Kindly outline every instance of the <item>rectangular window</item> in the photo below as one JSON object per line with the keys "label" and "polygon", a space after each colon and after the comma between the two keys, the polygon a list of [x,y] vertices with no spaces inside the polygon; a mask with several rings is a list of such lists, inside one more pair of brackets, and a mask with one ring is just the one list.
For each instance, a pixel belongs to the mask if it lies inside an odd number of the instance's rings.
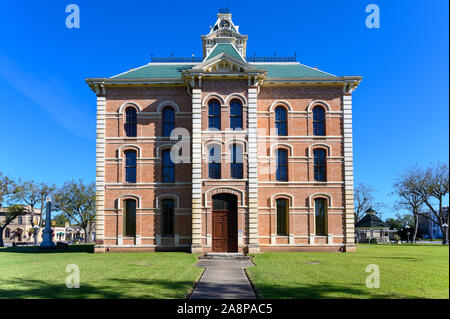
{"label": "rectangular window", "polygon": [[230,165],[231,173],[231,178],[236,179],[242,179],[243,177],[243,149],[241,145],[233,144],[230,148],[231,155],[230,153],[231,161]]}
{"label": "rectangular window", "polygon": [[123,221],[124,236],[127,237],[134,237],[136,234],[136,201],[134,200],[125,200],[124,203],[124,207],[123,212],[124,216]]}
{"label": "rectangular window", "polygon": [[317,181],[322,181],[320,182],[326,181],[326,151],[323,149],[315,149],[314,152],[314,180]]}
{"label": "rectangular window", "polygon": [[125,154],[125,160],[126,178],[126,182],[131,183],[136,183],[136,155],[136,151],[126,151]]}
{"label": "rectangular window", "polygon": [[275,110],[275,126],[277,130],[277,135],[282,136],[287,136],[287,112],[285,108],[283,107],[277,107]]}
{"label": "rectangular window", "polygon": [[162,155],[162,167],[163,165],[162,174],[162,182],[174,182],[175,180],[175,176],[174,178],[175,172],[175,166],[171,159],[170,152],[170,150],[163,150]]}
{"label": "rectangular window", "polygon": [[242,106],[240,102],[236,101],[232,101],[230,105],[230,128],[233,130],[242,130]]}
{"label": "rectangular window", "polygon": [[316,136],[324,136],[325,134],[325,112],[323,108],[321,107],[315,107],[313,110],[313,134]]}
{"label": "rectangular window", "polygon": [[319,236],[326,236],[327,232],[327,215],[326,200],[324,199],[316,199],[315,202],[315,234]]}
{"label": "rectangular window", "polygon": [[162,236],[173,236],[174,234],[174,201],[172,200],[163,200],[162,203]]}
{"label": "rectangular window", "polygon": [[216,163],[212,162],[214,163],[209,163],[209,178],[214,179],[220,179],[221,177],[221,163]]}
{"label": "rectangular window", "polygon": [[288,179],[288,154],[287,150],[282,149],[278,149],[277,152],[277,159],[276,176],[276,180],[281,181],[287,181]]}
{"label": "rectangular window", "polygon": [[126,113],[125,120],[126,120],[125,125],[125,132],[127,137],[136,137],[137,135],[137,112],[135,108],[131,107],[130,107],[126,109]]}
{"label": "rectangular window", "polygon": [[287,236],[289,232],[288,229],[288,200],[284,199],[277,199],[276,201],[276,205],[277,231],[277,235],[282,236]]}
{"label": "rectangular window", "polygon": [[221,111],[219,102],[215,101],[211,101],[209,104],[208,111],[208,127],[211,129],[215,129],[220,130],[221,128]]}
{"label": "rectangular window", "polygon": [[221,161],[221,156],[220,147],[216,145],[212,145],[209,150],[208,169],[209,178],[212,179],[221,179],[221,164],[220,159]]}

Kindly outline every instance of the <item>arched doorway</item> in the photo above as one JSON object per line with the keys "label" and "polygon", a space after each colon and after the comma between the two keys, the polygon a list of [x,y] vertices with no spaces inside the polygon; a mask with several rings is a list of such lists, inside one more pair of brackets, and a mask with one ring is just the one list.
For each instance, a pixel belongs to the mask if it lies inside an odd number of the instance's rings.
{"label": "arched doorway", "polygon": [[212,252],[238,252],[237,219],[237,196],[230,194],[223,193],[212,196],[213,205],[212,210]]}

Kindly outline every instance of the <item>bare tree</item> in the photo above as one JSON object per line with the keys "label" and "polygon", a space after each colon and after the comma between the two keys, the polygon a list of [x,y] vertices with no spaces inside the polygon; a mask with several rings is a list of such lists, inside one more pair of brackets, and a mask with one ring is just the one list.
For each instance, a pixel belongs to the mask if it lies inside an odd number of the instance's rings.
{"label": "bare tree", "polygon": [[31,215],[30,222],[34,230],[35,230],[33,234],[34,240],[34,244],[37,245],[37,243],[39,232],[39,228],[35,227],[34,218],[36,211],[34,210],[40,209],[39,216],[38,226],[42,228],[44,219],[43,217],[43,213],[46,203],[47,198],[55,191],[56,187],[55,185],[50,185],[43,183],[36,183],[33,181],[22,181],[20,180],[16,186],[12,198],[15,201],[21,204],[25,204],[25,211]]}
{"label": "bare tree", "polygon": [[373,208],[373,209],[378,212],[385,206],[379,202],[375,202],[373,194],[374,191],[372,187],[364,183],[358,183],[355,188],[354,191],[355,219],[355,223],[360,220],[364,212],[366,212],[369,208]]}
{"label": "bare tree", "polygon": [[61,188],[56,191],[54,196],[55,202],[55,209],[59,210],[64,213],[65,213],[68,218],[76,222],[80,226],[82,227],[85,233],[85,242],[88,243],[90,235],[93,228],[95,216],[95,183],[86,184],[81,180],[77,181],[79,182],[73,181],[66,182]]}
{"label": "bare tree", "polygon": [[415,193],[409,188],[410,184],[401,179],[401,180],[394,184],[394,193],[400,198],[396,205],[398,208],[402,208],[412,212],[414,219],[414,231],[413,235],[412,242],[415,243],[418,230],[419,219],[419,215],[422,211],[422,209],[424,202],[421,196],[420,196]]}
{"label": "bare tree", "polygon": [[[442,226],[445,224],[449,225],[449,214],[443,210],[443,199],[449,192],[449,169],[447,164],[439,164],[430,166],[425,169],[416,166],[408,170],[402,175],[401,179],[409,191],[420,198],[429,210],[430,210],[432,217],[424,213],[418,213],[422,216],[437,224],[440,228],[443,234],[443,244],[447,244],[448,232],[448,227]],[[438,205],[437,210],[434,205],[437,201]]]}

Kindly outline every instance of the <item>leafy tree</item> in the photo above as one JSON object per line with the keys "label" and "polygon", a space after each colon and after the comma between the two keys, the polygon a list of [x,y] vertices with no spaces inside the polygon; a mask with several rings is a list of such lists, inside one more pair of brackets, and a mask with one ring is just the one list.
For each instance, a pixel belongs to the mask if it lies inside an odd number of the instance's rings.
{"label": "leafy tree", "polygon": [[[14,181],[9,178],[10,177],[4,176],[0,171],[0,209],[3,205],[3,204],[7,199],[13,193],[15,186]],[[14,214],[16,213],[11,213],[8,208],[2,215],[4,216],[4,221],[0,225],[0,247],[4,247],[3,238],[3,233],[5,228],[18,216]]]}
{"label": "leafy tree", "polygon": [[88,242],[94,226],[95,216],[95,184],[93,183],[86,184],[81,180],[77,181],[71,181],[67,182],[54,193],[54,204],[56,209],[62,212],[71,220],[75,221],[78,225],[82,227],[85,232],[85,242]]}
{"label": "leafy tree", "polygon": [[403,227],[401,221],[397,219],[391,218],[387,218],[385,222],[389,227],[389,229],[394,230],[394,229],[399,230]]}
{"label": "leafy tree", "polygon": [[[36,183],[33,181],[21,181],[20,179],[14,190],[14,194],[11,199],[21,204],[25,204],[25,208],[27,212],[31,215],[30,220],[32,226],[35,227],[34,218],[37,209],[41,210],[40,211],[39,216],[38,226],[43,228],[44,221],[43,214],[47,199],[56,188],[56,185],[50,185],[43,183]],[[37,245],[37,243],[39,232],[39,228],[36,228],[36,230],[33,234],[34,240],[34,244]]]}
{"label": "leafy tree", "polygon": [[2,205],[6,198],[12,194],[15,186],[15,184],[11,179],[6,176],[4,176],[0,171],[0,207],[2,207]]}
{"label": "leafy tree", "polygon": [[60,213],[54,217],[55,225],[55,226],[60,227],[64,227],[66,222],[70,221],[64,213]]}
{"label": "leafy tree", "polygon": [[411,230],[415,227],[414,222],[414,216],[411,214],[405,214],[403,215],[399,213],[397,213],[395,218],[389,218],[385,220],[386,224],[388,224],[390,229],[396,229],[398,234],[402,240],[404,240],[408,239],[408,234],[406,234],[410,231],[405,227],[409,226]]}

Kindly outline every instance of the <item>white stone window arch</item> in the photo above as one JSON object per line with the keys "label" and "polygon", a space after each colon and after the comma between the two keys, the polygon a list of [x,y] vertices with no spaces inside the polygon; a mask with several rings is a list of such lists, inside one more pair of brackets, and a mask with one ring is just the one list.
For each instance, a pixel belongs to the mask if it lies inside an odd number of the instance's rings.
{"label": "white stone window arch", "polygon": [[132,101],[128,101],[124,103],[123,103],[118,110],[118,114],[120,114],[124,115],[125,111],[128,107],[134,107],[139,115],[140,112],[142,112],[142,108],[141,107],[138,103]]}
{"label": "white stone window arch", "polygon": [[157,108],[157,112],[161,113],[164,108],[168,106],[172,107],[174,109],[175,113],[180,112],[180,110],[178,104],[170,100],[166,100],[158,104]]}
{"label": "white stone window arch", "polygon": [[140,209],[141,207],[141,200],[140,196],[132,194],[123,194],[125,195],[121,195],[118,197],[117,206],[118,210],[122,210],[123,208],[123,202],[127,199],[131,199],[136,200],[136,209]]}
{"label": "white stone window arch", "polygon": [[202,106],[207,107],[210,101],[215,99],[218,100],[221,105],[222,106],[226,105],[225,99],[220,95],[215,93],[210,93],[203,98],[202,102]]}
{"label": "white stone window arch", "polygon": [[325,149],[327,154],[326,153],[327,157],[330,157],[332,153],[331,152],[332,150],[330,145],[322,143],[317,143],[310,145],[308,148],[308,157],[311,158],[313,157],[313,151],[318,148]]}
{"label": "white stone window arch", "polygon": [[279,106],[285,107],[286,108],[288,113],[293,111],[293,108],[290,103],[284,100],[277,100],[273,102],[269,108],[270,113],[271,112],[275,112],[275,108],[276,108]]}
{"label": "white stone window arch", "polygon": [[226,97],[225,102],[224,104],[229,105],[230,105],[230,102],[235,99],[241,102],[243,107],[245,107],[249,104],[247,104],[247,99],[242,94],[238,93],[232,93]]}
{"label": "white stone window arch", "polygon": [[324,107],[326,112],[330,112],[330,106],[326,101],[322,100],[312,100],[314,101],[310,102],[306,108],[306,111],[309,113],[311,113],[313,108],[317,106],[321,106]]}

